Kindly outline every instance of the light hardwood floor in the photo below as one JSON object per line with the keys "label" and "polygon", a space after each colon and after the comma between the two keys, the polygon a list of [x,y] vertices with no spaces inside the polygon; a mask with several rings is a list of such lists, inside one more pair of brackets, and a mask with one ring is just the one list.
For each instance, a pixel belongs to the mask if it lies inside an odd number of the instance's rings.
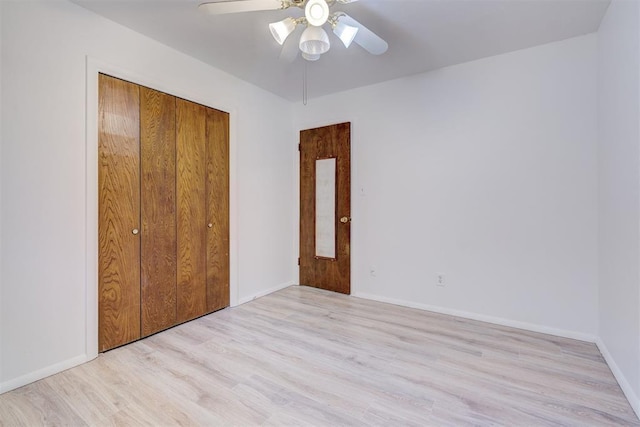
{"label": "light hardwood floor", "polygon": [[536,425],[640,425],[596,346],[592,344],[359,299],[304,287],[292,287],[238,307],[224,310],[101,355],[96,360],[0,396],[0,425],[23,425],[310,425],[327,426],[350,425],[434,425],[438,426],[483,425],[531,426]]}

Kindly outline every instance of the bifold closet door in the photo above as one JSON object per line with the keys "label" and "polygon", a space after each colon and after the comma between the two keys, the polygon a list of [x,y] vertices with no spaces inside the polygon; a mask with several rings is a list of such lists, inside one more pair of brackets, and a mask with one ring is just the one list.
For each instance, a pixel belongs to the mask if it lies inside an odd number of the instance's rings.
{"label": "bifold closet door", "polygon": [[229,306],[229,114],[151,89],[100,74],[99,81],[99,352],[111,349],[225,307]]}
{"label": "bifold closet door", "polygon": [[230,272],[229,257],[229,114],[215,109],[207,108],[207,174],[206,191],[207,215],[210,225],[207,235],[207,306],[209,313],[229,306],[230,302],[229,276]]}
{"label": "bifold closet door", "polygon": [[99,126],[98,144],[99,224],[98,228],[99,254],[99,275],[98,286],[99,308],[99,350],[102,351],[122,345],[140,338],[140,219],[139,86],[100,74],[99,79]]}
{"label": "bifold closet door", "polygon": [[227,307],[229,303],[229,180],[228,114],[188,101],[176,99],[177,133],[177,155],[178,167],[177,194],[178,254],[177,309],[178,323]]}
{"label": "bifold closet door", "polygon": [[168,328],[176,324],[176,257],[177,245],[176,222],[176,98],[167,94],[140,86],[141,208],[142,229],[141,234],[141,335],[146,336]]}
{"label": "bifold closet door", "polygon": [[207,107],[177,98],[176,102],[177,144],[177,223],[178,237],[177,244],[178,250],[177,267],[177,322],[183,322],[207,314],[207,278],[206,274],[207,256],[207,236],[209,221],[207,220],[206,199],[207,142],[206,138],[207,124]]}

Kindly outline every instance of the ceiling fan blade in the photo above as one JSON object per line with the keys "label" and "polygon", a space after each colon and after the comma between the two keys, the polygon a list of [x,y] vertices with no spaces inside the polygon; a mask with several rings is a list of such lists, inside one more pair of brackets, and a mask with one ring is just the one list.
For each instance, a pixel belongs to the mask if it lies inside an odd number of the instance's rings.
{"label": "ceiling fan blade", "polygon": [[388,46],[387,42],[360,23],[351,17],[343,13],[339,20],[339,21],[351,26],[358,28],[358,31],[354,39],[354,42],[361,46],[370,53],[374,55],[380,55],[384,53],[388,50]]}
{"label": "ceiling fan blade", "polygon": [[299,38],[304,26],[299,26],[290,35],[285,42],[281,49],[279,58],[283,61],[288,63],[292,63],[296,60],[298,56],[300,51],[299,46]]}
{"label": "ceiling fan blade", "polygon": [[199,9],[203,12],[214,15],[234,13],[282,9],[283,3],[279,0],[232,0],[230,1],[224,1],[203,3],[199,5]]}

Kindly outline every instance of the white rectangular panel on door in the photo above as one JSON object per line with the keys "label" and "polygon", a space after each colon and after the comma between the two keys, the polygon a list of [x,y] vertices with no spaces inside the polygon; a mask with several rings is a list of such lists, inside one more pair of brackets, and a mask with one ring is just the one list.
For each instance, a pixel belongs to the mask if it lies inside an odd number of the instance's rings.
{"label": "white rectangular panel on door", "polygon": [[336,158],[316,160],[316,200],[315,251],[316,257],[335,259],[336,255]]}

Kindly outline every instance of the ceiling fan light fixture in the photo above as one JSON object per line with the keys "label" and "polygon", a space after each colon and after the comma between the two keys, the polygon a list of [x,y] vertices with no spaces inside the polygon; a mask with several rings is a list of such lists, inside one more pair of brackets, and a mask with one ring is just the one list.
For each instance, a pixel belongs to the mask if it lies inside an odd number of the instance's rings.
{"label": "ceiling fan light fixture", "polygon": [[325,30],[320,27],[310,25],[305,29],[300,38],[299,47],[304,54],[311,55],[321,55],[327,52],[330,48],[330,44],[328,36]]}
{"label": "ceiling fan light fixture", "polygon": [[305,9],[305,17],[310,25],[316,26],[320,26],[324,25],[327,21],[329,17],[330,13],[328,3],[324,0],[308,0]]}
{"label": "ceiling fan light fixture", "polygon": [[305,60],[313,62],[319,60],[321,56],[320,54],[315,54],[315,55],[302,52],[302,56]]}
{"label": "ceiling fan light fixture", "polygon": [[289,17],[281,21],[272,23],[269,24],[269,28],[274,39],[281,45],[283,45],[285,41],[291,33],[295,30],[297,23],[293,18]]}
{"label": "ceiling fan light fixture", "polygon": [[333,27],[333,31],[336,36],[342,41],[347,49],[353,41],[357,34],[359,29],[356,27],[351,26],[338,21],[336,25]]}

